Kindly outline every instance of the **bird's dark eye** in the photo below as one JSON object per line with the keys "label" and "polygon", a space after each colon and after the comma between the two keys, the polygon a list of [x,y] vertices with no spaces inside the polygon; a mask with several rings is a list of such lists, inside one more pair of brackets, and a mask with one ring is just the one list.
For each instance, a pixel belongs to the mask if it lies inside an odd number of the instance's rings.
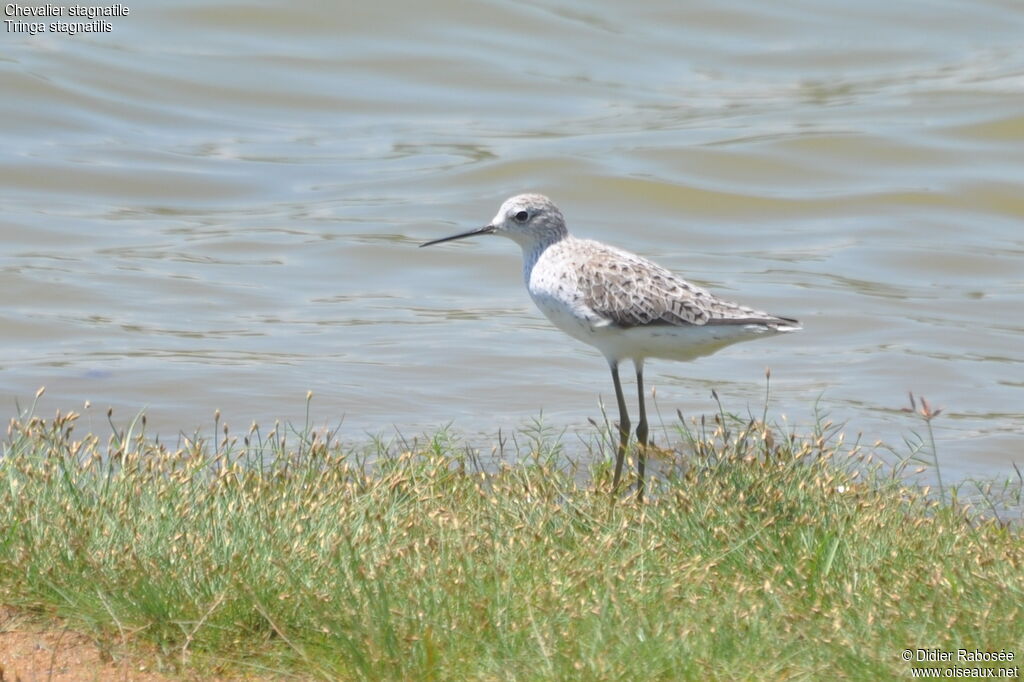
{"label": "bird's dark eye", "polygon": [[526,222],[529,217],[528,211],[520,211],[515,214],[514,218],[517,222],[521,223]]}

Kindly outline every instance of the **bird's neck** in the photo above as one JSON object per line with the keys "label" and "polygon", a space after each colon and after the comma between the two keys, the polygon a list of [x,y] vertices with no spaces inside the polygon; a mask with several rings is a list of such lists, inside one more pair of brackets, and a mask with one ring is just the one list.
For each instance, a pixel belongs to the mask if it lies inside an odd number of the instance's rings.
{"label": "bird's neck", "polygon": [[554,235],[550,238],[520,244],[523,254],[523,272],[525,281],[529,284],[530,278],[533,268],[546,250],[555,244],[572,238],[563,233],[562,235]]}

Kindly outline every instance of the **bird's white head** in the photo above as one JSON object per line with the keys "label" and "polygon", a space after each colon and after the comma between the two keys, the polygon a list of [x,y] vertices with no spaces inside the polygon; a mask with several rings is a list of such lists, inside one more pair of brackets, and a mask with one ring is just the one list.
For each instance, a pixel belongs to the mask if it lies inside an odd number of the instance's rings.
{"label": "bird's white head", "polygon": [[484,234],[493,234],[507,237],[518,243],[526,252],[561,240],[568,234],[563,215],[556,205],[548,197],[538,194],[520,194],[506,200],[490,223],[483,227],[421,244],[423,246]]}
{"label": "bird's white head", "polygon": [[510,198],[504,202],[489,225],[494,228],[494,233],[514,240],[526,249],[534,245],[553,243],[565,237],[567,233],[564,217],[559,209],[548,197],[538,194],[521,194]]}

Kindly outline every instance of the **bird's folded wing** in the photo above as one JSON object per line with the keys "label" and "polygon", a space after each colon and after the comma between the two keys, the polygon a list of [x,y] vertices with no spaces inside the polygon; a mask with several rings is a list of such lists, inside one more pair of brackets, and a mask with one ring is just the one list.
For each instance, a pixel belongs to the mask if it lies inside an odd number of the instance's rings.
{"label": "bird's folded wing", "polygon": [[651,325],[695,326],[733,324],[755,324],[771,326],[796,322],[744,306],[719,299],[704,289],[689,283],[662,267],[640,256],[602,245],[603,249],[592,254],[586,266],[579,270],[578,285],[584,297],[584,302],[593,312],[617,326],[624,328]]}

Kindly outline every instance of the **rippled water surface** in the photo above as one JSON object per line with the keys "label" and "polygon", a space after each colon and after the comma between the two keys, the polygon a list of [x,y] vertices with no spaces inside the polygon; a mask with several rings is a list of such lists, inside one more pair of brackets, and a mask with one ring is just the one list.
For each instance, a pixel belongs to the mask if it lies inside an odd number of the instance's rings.
{"label": "rippled water surface", "polygon": [[0,33],[0,394],[9,415],[44,385],[43,414],[92,402],[85,425],[99,428],[109,405],[124,419],[145,407],[152,428],[169,435],[207,425],[215,408],[237,429],[254,420],[303,419],[305,392],[314,391],[313,422],[341,423],[344,435],[431,430],[449,422],[482,440],[539,415],[555,428],[586,432],[612,394],[605,364],[596,352],[550,328],[523,290],[517,246],[488,237],[419,251],[418,242],[487,222],[505,196],[527,190],[545,192],[561,205],[572,230],[646,255],[729,298],[803,320],[805,332],[737,346],[691,364],[650,361],[647,376],[664,419],[713,411],[712,387],[729,409],[761,411],[765,367],[772,368],[772,413],[806,426],[817,402],[852,431],[897,444],[915,423],[900,411],[909,389],[946,409],[935,423],[943,466],[957,476],[1007,472],[1024,458],[1024,8],[1017,0],[694,2],[289,3],[137,2],[104,33]]}

